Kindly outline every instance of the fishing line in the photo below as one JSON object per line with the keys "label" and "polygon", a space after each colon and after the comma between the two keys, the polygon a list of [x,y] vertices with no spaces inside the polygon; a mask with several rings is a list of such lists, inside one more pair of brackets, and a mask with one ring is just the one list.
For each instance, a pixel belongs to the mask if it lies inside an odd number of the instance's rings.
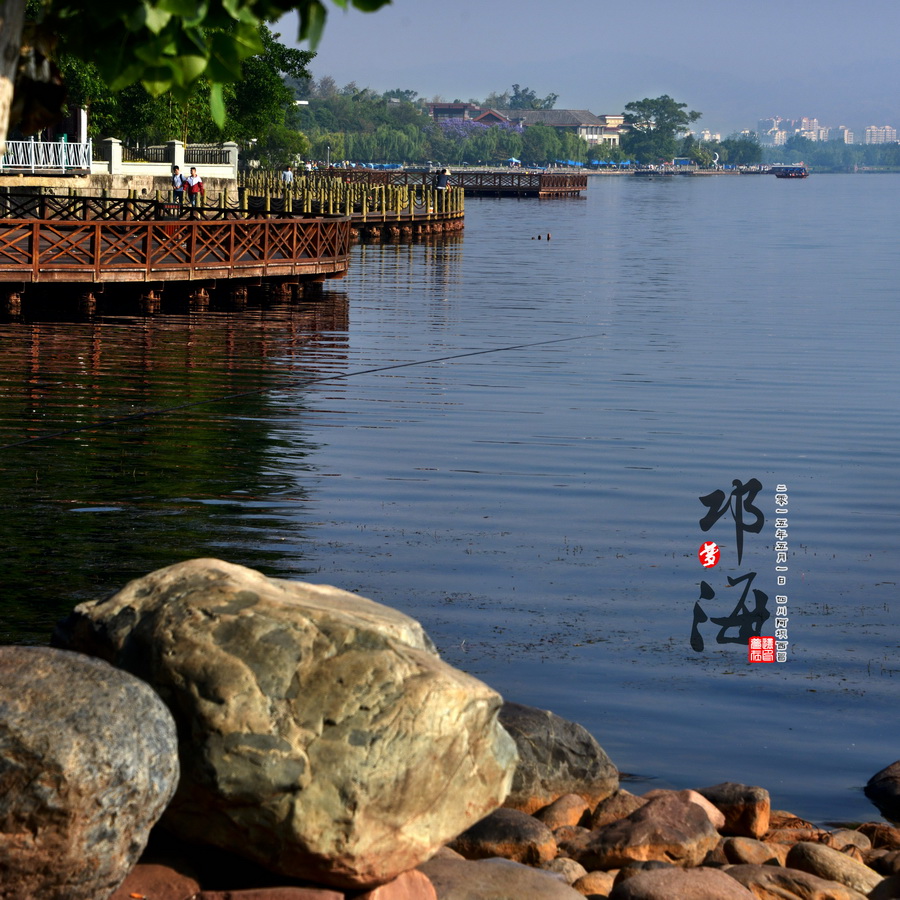
{"label": "fishing line", "polygon": [[[73,428],[43,434],[0,446],[2,451],[38,442],[72,435],[87,431],[97,431],[107,427],[167,415],[171,413],[208,405],[271,392],[284,389],[280,386],[260,388],[228,394],[215,398],[193,401],[161,409],[143,411],[127,415],[114,417]],[[393,364],[309,378],[295,384],[301,388],[325,382],[441,362],[451,361],[463,358],[599,337],[603,334],[588,334],[485,349]]]}

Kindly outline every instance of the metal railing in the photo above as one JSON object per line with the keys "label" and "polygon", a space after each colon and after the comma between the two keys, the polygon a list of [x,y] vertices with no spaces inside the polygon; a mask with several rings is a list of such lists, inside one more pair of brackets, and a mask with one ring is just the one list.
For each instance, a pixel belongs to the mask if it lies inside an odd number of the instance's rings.
{"label": "metal railing", "polygon": [[123,161],[158,163],[167,163],[171,162],[169,155],[169,148],[165,146],[135,147],[130,147],[122,146],[122,157]]}
{"label": "metal railing", "polygon": [[90,171],[92,156],[91,143],[43,142],[30,140],[26,141],[7,141],[6,152],[0,159],[0,170],[6,171],[13,170],[19,171],[26,170],[30,172],[68,170],[72,169]]}
{"label": "metal railing", "polygon": [[185,149],[185,163],[189,165],[208,165],[227,164],[230,162],[229,151],[220,147],[214,147],[199,145],[188,145]]}

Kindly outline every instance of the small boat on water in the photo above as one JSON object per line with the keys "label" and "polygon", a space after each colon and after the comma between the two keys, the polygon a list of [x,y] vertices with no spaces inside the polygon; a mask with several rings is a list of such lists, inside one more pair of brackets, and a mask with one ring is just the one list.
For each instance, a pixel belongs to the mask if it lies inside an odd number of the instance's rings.
{"label": "small boat on water", "polygon": [[776,178],[807,178],[809,173],[804,164],[794,164],[792,165],[772,165],[769,169],[769,174],[774,174]]}

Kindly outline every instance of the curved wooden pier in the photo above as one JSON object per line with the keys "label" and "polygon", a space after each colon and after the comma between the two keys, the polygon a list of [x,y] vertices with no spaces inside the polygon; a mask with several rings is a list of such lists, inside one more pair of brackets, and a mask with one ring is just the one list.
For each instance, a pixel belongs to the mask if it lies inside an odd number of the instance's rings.
{"label": "curved wooden pier", "polygon": [[348,269],[350,248],[350,219],[343,217],[332,219],[271,219],[144,221],[73,221],[30,219],[6,219],[0,226],[0,282],[53,283],[157,282],[246,277],[259,278],[294,276],[301,278],[342,277]]}
{"label": "curved wooden pier", "polygon": [[[587,188],[588,178],[587,174],[520,171],[485,171],[461,169],[452,172],[449,181],[450,186],[462,188],[466,195],[515,196],[534,196],[541,197],[564,196],[577,196]],[[350,169],[338,169],[331,173],[336,177],[355,183],[425,186],[432,184],[435,174],[421,171]]]}

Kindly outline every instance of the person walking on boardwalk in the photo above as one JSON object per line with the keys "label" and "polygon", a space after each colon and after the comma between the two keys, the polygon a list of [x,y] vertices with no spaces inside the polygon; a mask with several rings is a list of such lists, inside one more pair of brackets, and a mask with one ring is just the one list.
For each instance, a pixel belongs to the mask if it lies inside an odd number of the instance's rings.
{"label": "person walking on boardwalk", "polygon": [[191,207],[197,207],[199,199],[204,194],[204,187],[201,178],[198,176],[196,167],[191,167],[190,171],[190,175],[187,179],[189,200]]}
{"label": "person walking on boardwalk", "polygon": [[288,184],[292,184],[294,177],[291,165],[287,165],[282,173],[281,179],[283,183]]}
{"label": "person walking on boardwalk", "polygon": [[173,178],[174,200],[178,203],[179,209],[183,207],[185,185],[189,179],[181,174],[179,166],[173,166]]}

